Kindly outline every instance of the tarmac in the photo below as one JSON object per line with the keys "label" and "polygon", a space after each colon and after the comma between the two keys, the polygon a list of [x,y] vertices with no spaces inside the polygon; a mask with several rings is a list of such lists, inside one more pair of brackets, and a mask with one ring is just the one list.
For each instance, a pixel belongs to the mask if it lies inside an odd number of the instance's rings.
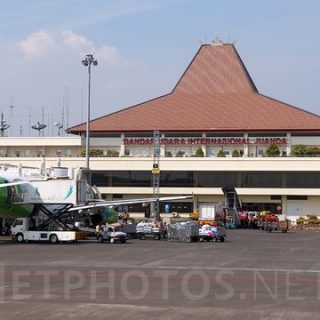
{"label": "tarmac", "polygon": [[286,234],[278,233],[268,233],[256,230],[229,230],[226,242],[184,243],[134,239],[125,244],[98,243],[94,241],[86,241],[53,245],[46,243],[35,243],[17,244],[2,238],[0,242],[0,319],[10,320],[19,318],[28,319],[159,319],[281,319],[299,320],[320,319],[320,258],[319,253],[320,233],[292,231]]}

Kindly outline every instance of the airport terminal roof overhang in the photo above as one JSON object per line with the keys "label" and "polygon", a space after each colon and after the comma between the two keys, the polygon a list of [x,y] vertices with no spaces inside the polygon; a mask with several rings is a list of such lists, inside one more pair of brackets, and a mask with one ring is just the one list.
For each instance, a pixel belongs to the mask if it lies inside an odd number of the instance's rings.
{"label": "airport terminal roof overhang", "polygon": [[[89,123],[91,132],[141,132],[157,130],[169,132],[180,131],[285,131],[320,131],[320,116],[266,96],[259,93],[233,44],[223,44],[220,40],[211,44],[202,45],[171,93],[93,120]],[[81,124],[68,129],[69,133],[79,134],[86,131],[86,124]]]}

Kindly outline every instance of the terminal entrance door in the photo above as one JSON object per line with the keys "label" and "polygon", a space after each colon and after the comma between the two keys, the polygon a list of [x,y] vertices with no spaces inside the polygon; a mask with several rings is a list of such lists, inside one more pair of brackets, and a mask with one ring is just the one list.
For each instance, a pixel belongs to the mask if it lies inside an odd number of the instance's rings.
{"label": "terminal entrance door", "polygon": [[303,216],[303,206],[301,202],[301,201],[288,200],[287,203],[287,215],[291,216],[295,216],[300,217],[298,216]]}

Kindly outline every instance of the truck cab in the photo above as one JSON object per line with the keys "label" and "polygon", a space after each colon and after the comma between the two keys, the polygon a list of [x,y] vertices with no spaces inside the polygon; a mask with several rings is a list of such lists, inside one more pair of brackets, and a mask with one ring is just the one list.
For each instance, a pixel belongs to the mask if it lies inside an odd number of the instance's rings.
{"label": "truck cab", "polygon": [[13,223],[11,227],[11,234],[14,238],[15,237],[20,233],[24,234],[29,228],[29,218],[16,218]]}

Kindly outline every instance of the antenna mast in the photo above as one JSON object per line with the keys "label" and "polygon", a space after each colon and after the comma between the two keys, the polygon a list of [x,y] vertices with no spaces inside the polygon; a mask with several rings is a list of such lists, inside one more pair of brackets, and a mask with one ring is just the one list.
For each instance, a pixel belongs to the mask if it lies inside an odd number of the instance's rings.
{"label": "antenna mast", "polygon": [[11,96],[11,100],[9,108],[10,108],[10,120],[12,125],[11,126],[11,135],[12,137],[14,133],[13,128],[14,130],[13,125],[14,124],[13,117],[13,109],[14,107],[13,102],[14,98],[15,97]]}
{"label": "antenna mast", "polygon": [[41,135],[41,130],[42,130],[47,127],[45,124],[40,124],[40,122],[38,122],[37,125],[33,125],[31,128],[38,131],[39,135],[40,138]]}
{"label": "antenna mast", "polygon": [[[42,125],[44,122],[44,106],[42,106]],[[42,133],[42,136],[44,136],[44,130]]]}
{"label": "antenna mast", "polygon": [[4,121],[4,117],[3,112],[1,112],[0,127],[0,136],[3,137],[4,137],[4,134],[5,130],[9,128],[10,127],[10,123],[9,125],[5,119]]}

